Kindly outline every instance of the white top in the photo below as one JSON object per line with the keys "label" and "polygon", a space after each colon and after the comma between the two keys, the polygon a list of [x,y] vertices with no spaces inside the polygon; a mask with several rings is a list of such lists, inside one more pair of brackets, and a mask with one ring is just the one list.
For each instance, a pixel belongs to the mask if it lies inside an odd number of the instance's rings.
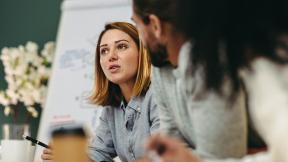
{"label": "white top", "polygon": [[264,153],[260,153],[255,155],[247,156],[242,159],[214,160],[205,160],[205,162],[274,162],[288,162],[288,140],[287,142],[288,134],[288,65],[278,65],[264,58],[260,58],[253,63],[252,67],[252,71],[246,70],[241,71],[241,76],[244,80],[249,96],[249,105],[252,117],[260,134],[264,139],[269,147],[269,151]]}

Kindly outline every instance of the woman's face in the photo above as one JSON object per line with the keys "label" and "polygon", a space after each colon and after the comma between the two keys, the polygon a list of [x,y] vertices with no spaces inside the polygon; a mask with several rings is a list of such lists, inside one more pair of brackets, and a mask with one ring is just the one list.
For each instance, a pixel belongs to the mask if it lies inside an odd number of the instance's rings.
{"label": "woman's face", "polygon": [[126,33],[116,29],[112,29],[107,31],[102,37],[100,44],[100,64],[103,71],[108,80],[116,84],[123,84],[128,83],[135,82],[138,66],[138,59],[139,55],[137,46],[131,37]]}

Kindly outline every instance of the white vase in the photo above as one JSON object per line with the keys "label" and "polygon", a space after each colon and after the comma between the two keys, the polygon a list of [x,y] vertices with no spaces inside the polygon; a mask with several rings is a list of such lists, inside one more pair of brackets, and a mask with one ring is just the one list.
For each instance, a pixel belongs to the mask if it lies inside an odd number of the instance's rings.
{"label": "white vase", "polygon": [[35,150],[35,146],[32,146],[30,141],[24,140],[23,138],[23,134],[28,135],[30,135],[30,128],[28,124],[3,124],[2,126],[2,130],[3,138],[1,141],[1,162],[32,162]]}

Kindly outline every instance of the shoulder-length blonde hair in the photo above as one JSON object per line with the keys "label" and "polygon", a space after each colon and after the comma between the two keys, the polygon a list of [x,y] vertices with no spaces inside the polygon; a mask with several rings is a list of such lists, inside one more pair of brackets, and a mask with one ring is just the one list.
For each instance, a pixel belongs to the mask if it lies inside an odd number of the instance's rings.
{"label": "shoulder-length blonde hair", "polygon": [[119,86],[109,81],[106,77],[101,67],[100,62],[100,46],[101,40],[104,34],[109,30],[116,29],[126,33],[131,37],[137,46],[139,52],[138,67],[136,79],[133,89],[133,96],[137,96],[144,95],[148,89],[150,84],[151,66],[149,56],[141,41],[140,41],[138,32],[135,26],[129,23],[123,22],[114,22],[112,23],[106,24],[104,30],[100,34],[98,40],[96,49],[95,66],[95,73],[94,86],[92,94],[90,97],[90,101],[95,104],[103,106],[109,105],[114,106],[119,106],[121,101],[123,97]]}

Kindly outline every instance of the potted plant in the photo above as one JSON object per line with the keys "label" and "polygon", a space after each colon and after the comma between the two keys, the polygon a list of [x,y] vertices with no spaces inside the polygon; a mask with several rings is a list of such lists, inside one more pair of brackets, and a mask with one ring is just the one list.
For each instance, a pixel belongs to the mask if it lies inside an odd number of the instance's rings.
{"label": "potted plant", "polygon": [[[48,80],[51,72],[51,66],[53,59],[55,51],[55,44],[52,42],[47,42],[44,46],[43,50],[39,54],[37,44],[33,42],[27,42],[25,46],[21,45],[17,47],[3,48],[1,52],[1,60],[4,66],[5,79],[7,83],[7,88],[0,91],[0,103],[4,108],[4,114],[13,118],[13,124],[3,124],[3,139],[7,138],[11,139],[15,139],[22,138],[23,132],[29,134],[30,134],[29,125],[27,125],[30,118],[37,118],[39,114],[36,107],[43,107],[45,102],[46,97]],[[19,124],[19,116],[26,115],[26,120],[23,124]],[[26,114],[19,114],[19,108],[24,107],[27,111],[26,110]]]}

